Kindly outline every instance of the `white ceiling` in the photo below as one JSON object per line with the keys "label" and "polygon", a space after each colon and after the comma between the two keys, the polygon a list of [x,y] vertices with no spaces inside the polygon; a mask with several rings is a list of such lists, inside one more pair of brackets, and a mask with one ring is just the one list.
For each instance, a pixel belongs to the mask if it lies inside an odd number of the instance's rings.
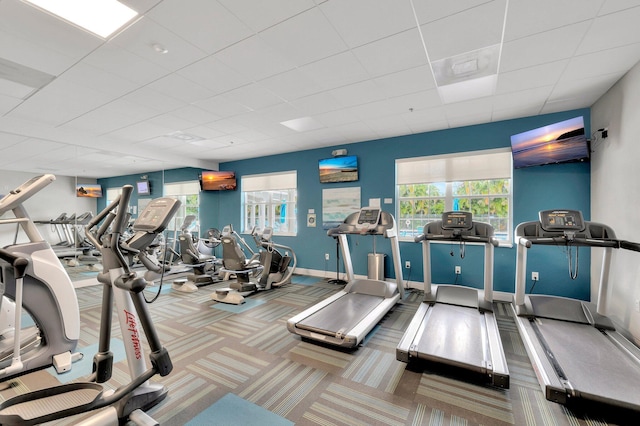
{"label": "white ceiling", "polygon": [[[321,0],[122,0],[141,14],[137,20],[111,39],[103,40],[17,0],[0,0],[0,78],[5,63],[17,68],[19,77],[0,79],[0,169],[98,178],[188,166],[214,169],[221,162],[484,123],[590,106],[640,60],[640,0]],[[494,45],[502,46],[494,95],[445,104],[434,79],[431,62]],[[279,123],[300,118],[313,125],[306,131],[295,131]],[[28,86],[35,77],[51,81],[38,90]],[[170,134],[197,136],[198,140],[184,141]],[[169,50],[164,54],[155,51],[154,44]]]}

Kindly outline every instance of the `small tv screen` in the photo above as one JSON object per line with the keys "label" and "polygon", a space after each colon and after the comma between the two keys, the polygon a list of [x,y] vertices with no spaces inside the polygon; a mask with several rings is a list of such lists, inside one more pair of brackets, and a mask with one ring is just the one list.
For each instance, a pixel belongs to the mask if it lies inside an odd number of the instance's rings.
{"label": "small tv screen", "polygon": [[356,156],[342,156],[319,160],[319,174],[321,183],[348,182],[358,180],[358,160]]}
{"label": "small tv screen", "polygon": [[201,190],[208,191],[235,190],[237,186],[235,171],[203,171],[201,177]]}
{"label": "small tv screen", "polygon": [[136,186],[138,195],[151,195],[151,190],[149,181],[144,180],[146,181],[140,181],[136,182]]}
{"label": "small tv screen", "polygon": [[102,197],[102,190],[101,185],[97,184],[76,184],[76,193],[77,197],[81,197],[98,198]]}
{"label": "small tv screen", "polygon": [[579,116],[571,119],[559,122],[517,134],[511,136],[511,146],[513,157],[513,165],[514,169],[533,166],[571,162],[584,161],[589,161],[589,143],[586,137],[583,118]]}

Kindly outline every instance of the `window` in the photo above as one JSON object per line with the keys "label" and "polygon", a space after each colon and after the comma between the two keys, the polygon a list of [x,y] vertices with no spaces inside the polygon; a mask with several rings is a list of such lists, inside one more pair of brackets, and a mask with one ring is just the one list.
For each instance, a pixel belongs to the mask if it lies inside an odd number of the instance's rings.
{"label": "window", "polygon": [[241,176],[243,223],[242,232],[249,233],[253,228],[262,229],[266,227],[272,227],[275,235],[297,235],[297,171],[292,171],[257,175]]}
{"label": "window", "polygon": [[164,185],[164,196],[176,198],[182,203],[174,218],[167,229],[172,231],[179,230],[187,215],[194,215],[199,219],[199,199],[200,187],[198,181],[186,181],[188,182],[166,183]]}
{"label": "window", "polygon": [[408,240],[421,233],[425,224],[430,221],[439,220],[443,212],[455,210],[469,211],[473,213],[474,220],[489,223],[494,227],[496,236],[503,244],[510,244],[512,240],[512,178],[511,153],[507,150],[488,150],[467,153],[396,160],[397,212],[399,236]]}

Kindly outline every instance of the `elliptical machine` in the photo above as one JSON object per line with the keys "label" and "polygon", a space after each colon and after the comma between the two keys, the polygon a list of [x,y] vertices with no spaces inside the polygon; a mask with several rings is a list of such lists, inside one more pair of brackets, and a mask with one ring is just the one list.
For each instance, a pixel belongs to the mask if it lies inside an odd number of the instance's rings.
{"label": "elliptical machine", "polygon": [[[152,242],[156,235],[164,230],[180,205],[178,199],[160,198],[151,201],[138,217],[133,225],[134,235],[125,241],[122,237],[128,218],[129,201],[133,190],[132,185],[125,185],[119,197],[87,224],[86,235],[102,253],[104,270],[98,277],[98,281],[103,284],[103,292],[98,353],[94,356],[92,373],[87,382],[76,382],[19,395],[0,404],[0,425],[32,425],[97,410],[89,419],[79,424],[90,425],[119,425],[128,420],[138,424],[158,424],[144,412],[166,398],[167,390],[163,385],[148,382],[155,375],[167,376],[172,370],[172,364],[167,350],[162,346],[152,322],[142,293],[148,282],[130,269],[126,254],[140,252]],[[110,379],[113,367],[113,354],[110,350],[110,341],[114,301],[122,334],[131,381],[111,391],[100,385]],[[140,325],[151,351],[150,358],[151,367],[147,367],[144,357]],[[9,259],[16,269],[16,275],[20,276],[21,265],[29,260],[18,254],[19,259]],[[22,284],[18,278],[17,287]]]}
{"label": "elliptical machine", "polygon": [[[0,219],[0,225],[15,225],[21,227],[30,242],[15,243],[4,248],[0,270],[0,381],[29,371],[53,365],[59,374],[70,370],[73,362],[82,358],[82,354],[74,352],[79,338],[80,329],[79,308],[74,287],[69,277],[49,243],[43,238],[24,207],[24,202],[55,180],[55,176],[47,174],[29,180],[10,192],[0,200],[0,217],[11,210],[15,218]],[[12,264],[16,257],[24,258],[27,263],[22,271],[14,271]],[[23,311],[30,315],[36,325],[22,328],[22,317]],[[24,277],[19,279],[17,272]]]}

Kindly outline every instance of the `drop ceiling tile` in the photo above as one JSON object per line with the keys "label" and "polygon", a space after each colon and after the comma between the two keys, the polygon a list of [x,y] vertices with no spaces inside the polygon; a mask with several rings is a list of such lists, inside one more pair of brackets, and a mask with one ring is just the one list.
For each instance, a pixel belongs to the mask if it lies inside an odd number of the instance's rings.
{"label": "drop ceiling tile", "polygon": [[156,111],[159,113],[169,112],[179,108],[185,106],[185,102],[162,93],[147,86],[144,86],[120,98],[122,100],[128,101],[148,108]]}
{"label": "drop ceiling tile", "polygon": [[479,115],[476,111],[482,111],[482,114],[490,116],[487,121],[489,123],[493,100],[490,96],[484,98],[476,99],[460,102],[453,104],[448,104],[444,106],[445,116],[450,120],[454,118],[461,118],[472,115]]}
{"label": "drop ceiling tile", "polygon": [[544,104],[542,105],[535,105],[519,106],[515,108],[512,108],[500,110],[494,110],[492,114],[492,121],[494,122],[514,119],[523,117],[534,116],[541,114]]}
{"label": "drop ceiling tile", "polygon": [[57,126],[74,119],[110,101],[112,97],[108,94],[85,88],[63,80],[57,79],[36,93],[9,113],[8,116],[50,125]]}
{"label": "drop ceiling tile", "polygon": [[360,119],[356,113],[350,108],[343,109],[317,114],[312,117],[322,123],[327,127],[331,128],[360,121]]}
{"label": "drop ceiling tile", "polygon": [[120,76],[85,63],[80,62],[68,70],[63,74],[57,78],[57,82],[65,81],[72,85],[77,85],[94,91],[103,93],[108,95],[109,101],[137,89],[138,85]]}
{"label": "drop ceiling tile", "polygon": [[219,131],[207,126],[192,126],[194,127],[184,128],[184,132],[189,134],[198,136],[204,138],[205,140],[209,140],[224,136],[226,135],[226,133]]}
{"label": "drop ceiling tile", "polygon": [[144,85],[167,75],[169,71],[159,66],[155,63],[126,50],[112,42],[107,42],[89,54],[82,62],[118,76],[135,83]]}
{"label": "drop ceiling tile", "polygon": [[638,30],[638,23],[640,20],[640,6],[639,6],[596,18],[590,27],[576,52],[577,55],[594,52],[640,42],[640,30]]}
{"label": "drop ceiling tile", "polygon": [[147,85],[147,87],[170,97],[187,103],[191,103],[208,98],[215,95],[214,91],[208,89],[176,73],[172,73],[153,82]]}
{"label": "drop ceiling tile", "polygon": [[430,67],[425,65],[381,76],[374,79],[376,85],[382,89],[388,97],[393,97],[408,94],[435,88],[435,81]]}
{"label": "drop ceiling tile", "polygon": [[307,116],[311,116],[337,110],[344,107],[332,96],[326,92],[322,92],[316,94],[304,97],[290,102],[295,108],[301,112],[301,115]]}
{"label": "drop ceiling tile", "polygon": [[335,127],[335,131],[342,136],[344,142],[360,142],[370,140],[375,140],[377,136],[375,132],[368,127],[364,122],[357,122]]}
{"label": "drop ceiling tile", "polygon": [[582,39],[590,27],[590,22],[582,22],[576,24],[504,43],[501,59],[500,72],[506,72],[557,61],[569,58],[574,55]]}
{"label": "drop ceiling tile", "polygon": [[[158,24],[154,21],[145,17],[141,17],[134,25],[130,26],[111,41],[110,42],[128,51],[154,63],[158,66],[170,71],[175,71],[203,58],[208,54],[180,37],[168,29]],[[157,44],[167,49],[167,53],[163,54],[156,51],[153,46]]]}
{"label": "drop ceiling tile", "polygon": [[78,59],[52,50],[43,45],[21,38],[13,34],[3,31],[0,27],[0,47],[1,57],[11,61],[55,76],[60,74],[77,62]]}
{"label": "drop ceiling tile", "polygon": [[364,104],[377,101],[385,98],[386,97],[383,91],[371,80],[361,82],[331,90],[329,92],[340,104],[346,107]]}
{"label": "drop ceiling tile", "polygon": [[0,94],[0,116],[4,115],[19,105],[22,101],[22,99],[18,99],[14,97]]}
{"label": "drop ceiling tile", "polygon": [[260,81],[260,85],[268,89],[284,100],[291,101],[323,91],[322,87],[301,70],[298,68],[276,75]]}
{"label": "drop ceiling tile", "polygon": [[260,34],[263,40],[278,51],[296,65],[301,66],[336,54],[347,50],[347,46],[326,18],[317,8],[313,8],[289,19],[275,26],[269,28]]}
{"label": "drop ceiling tile", "polygon": [[[73,63],[78,61],[100,45],[103,40],[79,28],[25,3],[17,1],[1,1],[0,6],[0,16],[2,16],[2,31],[12,35],[18,39],[26,41],[30,45],[40,46],[43,53],[49,50],[50,54],[46,57],[52,58],[52,53],[67,57]],[[25,55],[34,52],[25,51]]]}
{"label": "drop ceiling tile", "polygon": [[236,70],[241,70],[243,75],[247,76],[254,81],[258,81],[294,68],[294,63],[290,61],[281,53],[267,44],[259,35],[255,35],[226,48],[215,55],[216,59],[230,68]]}
{"label": "drop ceiling tile", "polygon": [[637,43],[579,56],[574,56],[570,61],[560,81],[580,80],[580,79],[619,72],[625,72],[634,66],[640,59],[640,43]]}
{"label": "drop ceiling tile", "polygon": [[417,29],[412,29],[371,43],[354,49],[353,52],[372,78],[378,77],[387,74],[396,72],[421,66],[428,65],[426,56],[419,33]]}
{"label": "drop ceiling tile", "polygon": [[219,95],[196,102],[195,101],[194,105],[217,116],[226,118],[252,111],[247,106],[240,104],[229,99],[223,95]]}
{"label": "drop ceiling tile", "polygon": [[496,95],[513,92],[545,86],[552,85],[562,76],[570,60],[564,60],[556,61],[534,66],[523,68],[508,72],[499,73],[496,90]]}
{"label": "drop ceiling tile", "polygon": [[548,86],[538,87],[524,90],[511,92],[495,96],[493,102],[493,110],[499,110],[521,108],[536,108],[540,109],[545,102],[549,97],[554,87],[552,84]]}
{"label": "drop ceiling tile", "polygon": [[29,139],[27,136],[14,134],[5,132],[0,132],[0,150],[20,143],[24,141]]}
{"label": "drop ceiling tile", "polygon": [[495,45],[501,42],[505,10],[506,0],[496,0],[421,26],[423,38],[431,61],[434,61]]}
{"label": "drop ceiling tile", "polygon": [[509,2],[508,19],[505,35],[505,41],[509,41],[540,33],[584,21],[591,20],[602,7],[604,0],[565,0],[561,1],[551,0],[538,0],[534,2],[515,1]]}
{"label": "drop ceiling tile", "polygon": [[181,118],[188,121],[202,125],[218,120],[222,118],[221,116],[211,113],[195,105],[188,105],[171,111],[171,115]]}
{"label": "drop ceiling tile", "polygon": [[315,6],[311,0],[270,0],[267,2],[263,1],[243,0],[217,0],[255,32],[260,32],[264,30],[299,14]]}
{"label": "drop ceiling tile", "polygon": [[[577,80],[558,82],[549,97],[549,101],[552,102],[563,100],[592,98],[595,101],[618,81],[624,74],[622,71],[621,72],[603,75]],[[594,102],[587,104],[590,106]]]}
{"label": "drop ceiling tile", "polygon": [[306,65],[299,68],[300,71],[305,74],[320,86],[324,90],[331,89],[362,81],[369,78],[367,72],[355,56],[350,50]]}
{"label": "drop ceiling tile", "polygon": [[88,132],[91,134],[105,134],[156,116],[158,112],[154,110],[124,99],[119,99],[110,103],[88,112],[64,124],[61,128],[66,129],[76,129]]}
{"label": "drop ceiling tile", "polygon": [[327,17],[349,47],[354,48],[415,27],[416,23],[410,1],[400,2],[396,0],[352,0],[340,2],[335,1],[324,3],[320,8]]}
{"label": "drop ceiling tile", "polygon": [[600,10],[598,14],[600,16],[605,15],[638,6],[637,0],[606,0],[603,6]]}
{"label": "drop ceiling tile", "polygon": [[164,0],[151,10],[146,16],[209,54],[214,53],[251,35],[253,31],[218,2],[207,0],[191,0],[186,8],[183,0]]}
{"label": "drop ceiling tile", "polygon": [[216,58],[211,56],[186,66],[176,73],[211,90],[215,93],[219,94],[250,83],[254,80],[226,65]]}
{"label": "drop ceiling tile", "polygon": [[258,110],[282,103],[284,102],[284,100],[271,91],[266,88],[261,84],[253,83],[248,85],[229,91],[224,94],[224,97],[245,106],[251,110]]}
{"label": "drop ceiling tile", "polygon": [[386,117],[380,117],[373,120],[365,120],[364,122],[371,130],[375,132],[378,138],[385,138],[411,134],[412,132],[411,128],[405,122],[401,115],[396,116]]}
{"label": "drop ceiling tile", "polygon": [[458,0],[453,2],[449,2],[438,0],[412,0],[416,15],[420,24],[436,21],[459,13],[465,12],[487,3],[487,0]]}

